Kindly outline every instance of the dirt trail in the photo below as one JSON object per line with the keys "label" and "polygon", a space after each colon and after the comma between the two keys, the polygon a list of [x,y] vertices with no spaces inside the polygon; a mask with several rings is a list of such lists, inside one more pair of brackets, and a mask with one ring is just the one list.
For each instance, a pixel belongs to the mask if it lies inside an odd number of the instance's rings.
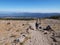
{"label": "dirt trail", "polygon": [[25,45],[50,45],[48,39],[45,37],[44,36],[41,32],[37,31],[30,30],[29,32],[31,33],[31,39],[27,40],[24,44]]}

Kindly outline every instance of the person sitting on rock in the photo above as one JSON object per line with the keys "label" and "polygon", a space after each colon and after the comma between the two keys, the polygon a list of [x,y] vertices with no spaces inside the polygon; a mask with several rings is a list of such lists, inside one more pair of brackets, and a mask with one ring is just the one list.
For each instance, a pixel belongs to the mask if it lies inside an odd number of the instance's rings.
{"label": "person sitting on rock", "polygon": [[42,30],[53,31],[51,27],[49,25],[44,29]]}

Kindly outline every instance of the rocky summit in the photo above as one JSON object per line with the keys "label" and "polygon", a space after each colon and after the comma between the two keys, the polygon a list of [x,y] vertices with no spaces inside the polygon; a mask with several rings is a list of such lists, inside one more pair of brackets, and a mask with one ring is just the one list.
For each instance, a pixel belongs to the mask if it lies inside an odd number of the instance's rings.
{"label": "rocky summit", "polygon": [[60,20],[50,19],[39,19],[38,21],[34,20],[0,20],[0,45],[60,45]]}

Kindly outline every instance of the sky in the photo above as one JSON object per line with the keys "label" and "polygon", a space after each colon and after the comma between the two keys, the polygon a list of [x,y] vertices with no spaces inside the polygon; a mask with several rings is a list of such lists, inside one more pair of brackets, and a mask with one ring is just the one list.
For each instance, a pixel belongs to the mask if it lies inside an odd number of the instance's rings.
{"label": "sky", "polygon": [[54,13],[52,12],[60,13],[60,0],[0,0],[0,12],[33,12],[37,13],[35,12],[40,13]]}

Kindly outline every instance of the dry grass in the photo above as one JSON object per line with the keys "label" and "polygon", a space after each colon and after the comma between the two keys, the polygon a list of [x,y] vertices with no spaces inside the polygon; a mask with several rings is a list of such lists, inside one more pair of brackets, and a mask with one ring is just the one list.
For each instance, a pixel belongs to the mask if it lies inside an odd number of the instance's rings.
{"label": "dry grass", "polygon": [[[12,39],[12,37],[15,38],[19,37],[21,34],[22,33],[27,31],[25,30],[29,27],[29,23],[35,23],[35,20],[27,20],[29,21],[25,20],[0,20],[0,45],[4,45],[2,44],[7,45],[10,45],[10,41],[11,43]],[[60,20],[47,19],[41,19],[41,27],[47,27],[45,26],[50,25],[51,26],[53,30],[60,30]],[[23,45],[25,41],[26,41],[32,37],[26,37],[24,41],[21,43],[19,44],[22,45]],[[4,40],[7,41],[9,41],[9,43],[5,42],[4,41]],[[10,39],[11,39],[11,40],[10,40]],[[2,43],[2,42],[3,42],[3,43]]]}

